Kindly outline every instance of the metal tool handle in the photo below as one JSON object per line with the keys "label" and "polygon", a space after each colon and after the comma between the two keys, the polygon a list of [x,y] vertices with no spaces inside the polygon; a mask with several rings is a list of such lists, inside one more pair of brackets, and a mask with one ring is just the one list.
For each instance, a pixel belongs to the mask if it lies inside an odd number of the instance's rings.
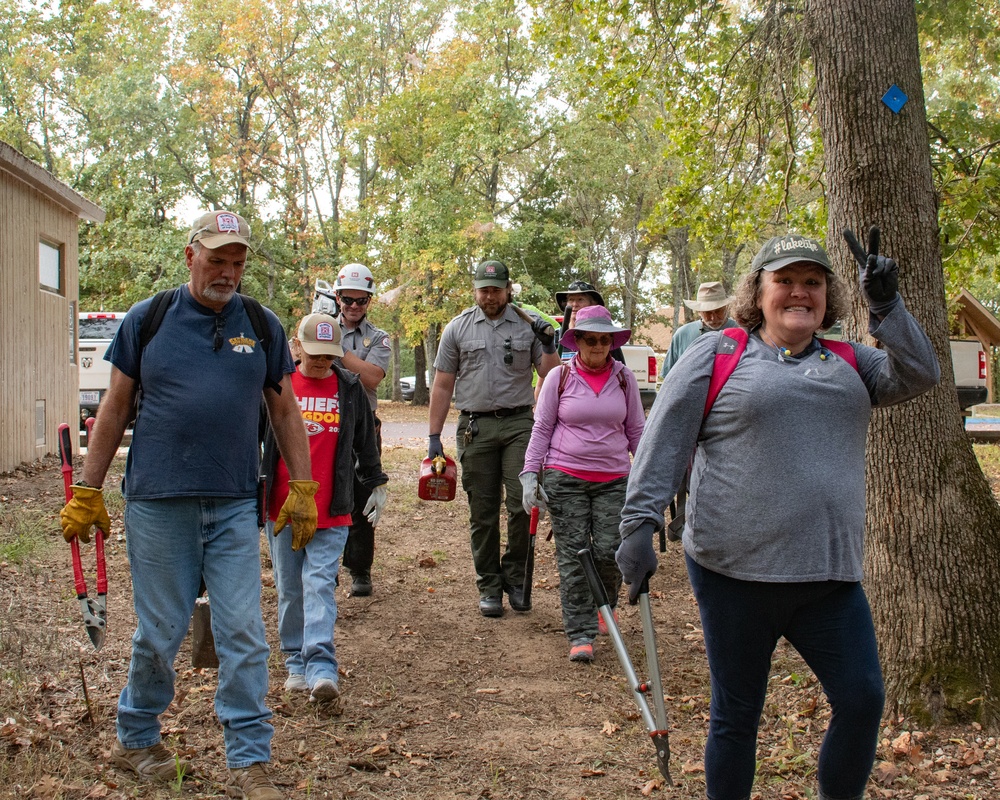
{"label": "metal tool handle", "polygon": [[[623,640],[594,561],[592,552],[588,549],[582,549],[577,552],[589,586],[604,621],[636,703],[656,750],[658,768],[668,785],[673,785],[669,772],[669,739],[666,724],[666,716],[648,593],[648,575],[642,582],[638,599],[643,622],[644,639],[647,655],[647,666],[650,670],[650,679],[646,683],[639,680]],[[655,717],[646,696],[649,692],[653,694]]]}

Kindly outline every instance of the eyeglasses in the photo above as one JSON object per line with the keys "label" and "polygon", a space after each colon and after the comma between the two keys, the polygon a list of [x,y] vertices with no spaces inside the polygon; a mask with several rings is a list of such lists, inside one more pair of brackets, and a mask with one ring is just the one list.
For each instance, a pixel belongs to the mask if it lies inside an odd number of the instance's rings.
{"label": "eyeglasses", "polygon": [[505,351],[504,358],[504,365],[511,365],[513,362],[512,345],[512,341],[510,337],[509,337],[504,341],[503,346]]}
{"label": "eyeglasses", "polygon": [[348,307],[355,305],[362,307],[366,306],[370,300],[370,296],[355,298],[343,296],[338,296],[339,301],[345,306]]}
{"label": "eyeglasses", "polygon": [[578,336],[577,341],[582,343],[589,347],[608,346],[612,343],[612,336],[607,334],[606,335],[596,336]]}
{"label": "eyeglasses", "polygon": [[215,331],[213,347],[213,351],[217,351],[221,349],[224,343],[223,332],[226,321],[224,316],[220,315],[215,315]]}

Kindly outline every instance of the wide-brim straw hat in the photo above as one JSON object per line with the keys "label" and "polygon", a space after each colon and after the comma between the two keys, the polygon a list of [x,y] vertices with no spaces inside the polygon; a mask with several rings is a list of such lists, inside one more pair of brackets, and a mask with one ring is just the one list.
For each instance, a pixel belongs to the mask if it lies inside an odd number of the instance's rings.
{"label": "wide-brim straw hat", "polygon": [[732,302],[733,298],[727,294],[722,282],[706,282],[699,285],[696,300],[683,300],[687,307],[695,311],[711,311],[727,306]]}

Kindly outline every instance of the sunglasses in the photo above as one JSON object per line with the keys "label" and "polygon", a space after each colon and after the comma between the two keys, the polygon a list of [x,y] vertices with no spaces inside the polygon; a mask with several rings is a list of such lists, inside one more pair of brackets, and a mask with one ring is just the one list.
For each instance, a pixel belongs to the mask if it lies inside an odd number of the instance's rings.
{"label": "sunglasses", "polygon": [[589,347],[610,346],[612,342],[612,335],[602,335],[600,336],[578,336],[577,341],[582,343]]}
{"label": "sunglasses", "polygon": [[505,352],[503,360],[505,365],[511,365],[513,362],[512,345],[512,341],[509,337],[504,341],[503,345]]}
{"label": "sunglasses", "polygon": [[355,305],[362,307],[366,306],[369,302],[370,296],[359,298],[355,298],[343,296],[337,296],[342,305],[348,307]]}

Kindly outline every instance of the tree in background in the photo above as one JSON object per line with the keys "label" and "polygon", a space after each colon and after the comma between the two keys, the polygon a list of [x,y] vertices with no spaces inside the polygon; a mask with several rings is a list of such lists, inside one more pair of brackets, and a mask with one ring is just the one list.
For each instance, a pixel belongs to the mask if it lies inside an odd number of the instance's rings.
{"label": "tree in background", "polygon": [[[900,263],[901,295],[932,338],[942,364],[942,386],[912,402],[874,413],[868,443],[867,588],[872,599],[889,701],[904,712],[940,722],[974,718],[994,728],[1000,721],[1000,595],[993,568],[1000,556],[1000,509],[976,460],[956,406],[950,360],[936,193],[932,174],[920,68],[917,20],[909,0],[857,0],[847,15],[840,0],[808,0],[804,17],[817,75],[816,100],[827,162],[829,227],[826,241],[842,275],[856,285],[856,269],[840,234],[844,227],[862,231],[872,222],[881,225],[883,249]],[[867,331],[867,310],[857,294],[845,331],[853,339]],[[895,84],[910,98],[897,115],[882,102],[883,94]]]}

